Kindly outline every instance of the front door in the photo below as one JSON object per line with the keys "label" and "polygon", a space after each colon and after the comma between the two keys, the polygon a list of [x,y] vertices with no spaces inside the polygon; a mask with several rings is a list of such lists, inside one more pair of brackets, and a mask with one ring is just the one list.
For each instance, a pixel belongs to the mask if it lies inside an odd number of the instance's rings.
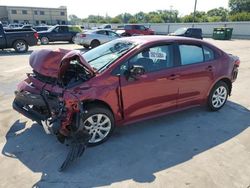
{"label": "front door", "polygon": [[121,76],[121,87],[123,100],[124,112],[125,117],[128,121],[132,121],[139,118],[145,118],[148,116],[175,109],[178,93],[178,87],[176,83],[177,79],[178,72],[178,68],[174,66],[173,45],[162,45],[145,49],[130,59],[126,64],[121,66],[121,69],[128,69],[134,65],[139,65],[144,67],[146,71],[144,75],[139,76],[135,79],[129,79],[124,76]]}

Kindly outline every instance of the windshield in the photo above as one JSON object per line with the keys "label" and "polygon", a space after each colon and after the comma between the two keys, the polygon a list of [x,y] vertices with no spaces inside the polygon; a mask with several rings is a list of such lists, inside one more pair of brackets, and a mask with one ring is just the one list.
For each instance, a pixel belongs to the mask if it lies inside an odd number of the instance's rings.
{"label": "windshield", "polygon": [[54,30],[55,27],[58,27],[56,26],[54,26],[50,28],[46,31],[51,32],[53,30]]}
{"label": "windshield", "polygon": [[186,33],[185,32],[187,31],[187,28],[179,28],[181,29],[177,29],[174,33],[177,35],[181,35]]}
{"label": "windshield", "polygon": [[101,72],[116,60],[131,49],[138,45],[133,42],[125,40],[123,40],[117,39],[119,40],[114,40],[91,50],[83,54],[82,54],[84,58],[90,65],[93,68],[99,72]]}

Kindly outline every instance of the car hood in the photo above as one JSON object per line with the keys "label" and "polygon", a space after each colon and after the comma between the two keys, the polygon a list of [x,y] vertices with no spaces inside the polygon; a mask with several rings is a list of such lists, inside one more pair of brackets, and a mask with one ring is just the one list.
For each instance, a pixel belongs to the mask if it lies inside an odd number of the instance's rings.
{"label": "car hood", "polygon": [[80,51],[75,50],[71,51],[72,50],[60,49],[54,50],[42,49],[44,50],[34,51],[30,56],[29,63],[33,70],[45,76],[56,78],[60,78],[60,77],[65,71],[68,67],[70,63],[71,60],[75,60],[76,59],[88,70],[91,75],[95,75],[95,72],[91,66],[90,66],[82,56],[80,52]]}

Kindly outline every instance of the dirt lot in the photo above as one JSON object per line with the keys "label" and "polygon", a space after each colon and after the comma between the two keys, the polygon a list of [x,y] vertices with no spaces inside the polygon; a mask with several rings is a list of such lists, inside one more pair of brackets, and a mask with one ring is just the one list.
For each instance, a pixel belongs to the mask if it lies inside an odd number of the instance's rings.
{"label": "dirt lot", "polygon": [[58,143],[53,136],[45,135],[41,127],[29,121],[19,114],[12,110],[11,104],[16,84],[25,77],[25,73],[30,71],[28,63],[29,54],[34,50],[44,48],[54,48],[79,49],[79,46],[68,44],[61,44],[32,47],[29,53],[22,55],[16,54],[12,51],[0,51],[0,145],[1,152],[0,157],[0,187],[62,187],[96,187],[101,186],[124,187],[192,187],[201,188],[205,187],[238,188],[245,188],[250,187],[250,80],[250,41],[243,40],[223,41],[208,40],[228,52],[240,56],[241,62],[239,76],[233,87],[233,93],[226,105],[221,111],[212,113],[201,107],[135,124],[123,128],[117,129],[113,137],[103,145],[88,149],[84,156],[65,172],[61,173],[57,171],[67,152],[67,147]]}

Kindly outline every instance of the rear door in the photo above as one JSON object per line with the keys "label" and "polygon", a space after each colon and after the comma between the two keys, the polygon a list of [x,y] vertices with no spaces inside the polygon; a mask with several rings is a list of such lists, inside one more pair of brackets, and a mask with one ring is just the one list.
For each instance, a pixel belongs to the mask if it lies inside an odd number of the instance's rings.
{"label": "rear door", "polygon": [[178,88],[176,76],[178,73],[178,67],[174,67],[174,46],[171,44],[165,44],[163,45],[150,47],[145,49],[137,54],[120,67],[121,71],[127,71],[131,66],[135,65],[139,65],[144,67],[146,71],[144,75],[142,75],[135,79],[129,79],[125,76],[121,76],[121,87],[123,100],[124,112],[125,116],[128,121],[132,121],[141,118],[145,118],[149,116],[149,115],[153,115],[168,111],[174,110],[176,107],[176,102],[178,94]]}
{"label": "rear door", "polygon": [[213,82],[218,64],[215,59],[215,54],[213,50],[207,47],[195,44],[180,43],[179,46],[180,62],[179,60],[180,66],[179,72],[180,74],[179,81],[178,86],[179,84],[179,94],[177,103],[178,107],[185,107],[191,105],[196,105],[202,103],[206,99],[206,95],[210,87]]}
{"label": "rear door", "polygon": [[58,26],[53,30],[52,35],[54,41],[67,41],[71,40],[71,36],[70,38],[71,35],[68,30],[68,27],[66,26]]}
{"label": "rear door", "polygon": [[101,44],[105,43],[109,41],[110,41],[108,33],[106,30],[99,30],[95,32],[97,33],[95,34],[97,34],[95,39],[96,39],[101,42]]}

